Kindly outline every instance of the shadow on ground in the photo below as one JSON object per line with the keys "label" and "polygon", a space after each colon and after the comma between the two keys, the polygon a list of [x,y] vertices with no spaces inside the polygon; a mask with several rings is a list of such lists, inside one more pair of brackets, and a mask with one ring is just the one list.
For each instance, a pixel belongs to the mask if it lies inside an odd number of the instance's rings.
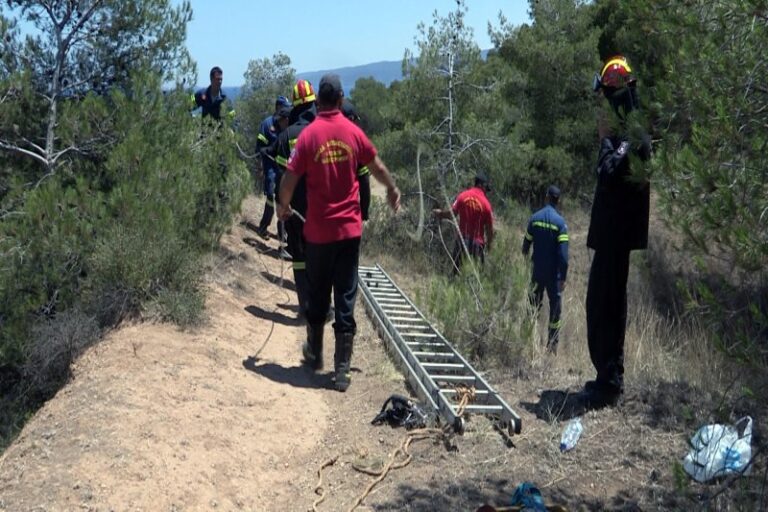
{"label": "shadow on ground", "polygon": [[[259,226],[252,222],[247,220],[243,220],[240,224],[249,230],[258,233],[259,231]],[[267,230],[267,237],[271,239],[277,239],[277,235]]]}
{"label": "shadow on ground", "polygon": [[[431,512],[451,510],[473,512],[486,503],[495,507],[509,507],[516,488],[519,483],[504,479],[488,479],[479,474],[476,479],[453,482],[432,482],[427,486],[420,488],[407,484],[398,486],[397,497],[384,503],[374,503],[373,498],[366,504],[374,510],[404,510],[417,512]],[[569,510],[596,512],[602,511],[625,512],[639,512],[647,509],[637,501],[637,490],[624,490],[611,497],[601,498],[580,495],[564,488],[540,488],[546,506],[558,505]],[[682,507],[677,510],[698,510],[694,501],[682,497],[674,491],[655,488],[646,490],[646,501],[664,506],[666,510]]]}
{"label": "shadow on ground", "polygon": [[296,288],[294,282],[281,276],[278,276],[267,271],[262,271],[261,275],[271,283],[279,286],[290,291],[296,291]]}
{"label": "shadow on ground", "polygon": [[546,390],[541,393],[538,403],[526,402],[520,402],[521,406],[530,413],[535,414],[538,419],[548,422],[567,420],[584,414],[586,411],[584,400],[581,394],[562,390]]}
{"label": "shadow on ground", "polygon": [[243,362],[244,368],[275,382],[289,385],[300,388],[314,388],[312,389],[324,388],[328,389],[332,388],[331,373],[320,374],[316,374],[304,366],[285,367],[275,363],[267,363],[259,364],[259,359],[253,356],[248,356]]}
{"label": "shadow on ground", "polygon": [[272,257],[276,259],[281,259],[279,251],[275,248],[270,247],[260,240],[250,237],[244,237],[243,242],[252,247],[262,254]]}
{"label": "shadow on ground", "polygon": [[268,311],[256,305],[250,305],[244,308],[249,313],[258,318],[277,323],[288,326],[297,326],[301,325],[301,321],[297,318],[288,316],[275,310],[271,311]]}

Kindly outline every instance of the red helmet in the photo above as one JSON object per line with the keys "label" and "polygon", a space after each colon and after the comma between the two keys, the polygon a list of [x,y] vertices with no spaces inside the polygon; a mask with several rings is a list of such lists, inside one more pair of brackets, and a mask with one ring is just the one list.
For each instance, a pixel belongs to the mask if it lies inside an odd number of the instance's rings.
{"label": "red helmet", "polygon": [[292,98],[294,106],[297,106],[315,101],[315,93],[310,81],[301,79],[297,81],[293,88]]}
{"label": "red helmet", "polygon": [[595,76],[595,89],[596,91],[603,87],[607,88],[618,89],[628,85],[634,85],[636,78],[632,75],[632,71],[625,57],[621,55],[617,55],[608,59],[602,69],[599,75]]}

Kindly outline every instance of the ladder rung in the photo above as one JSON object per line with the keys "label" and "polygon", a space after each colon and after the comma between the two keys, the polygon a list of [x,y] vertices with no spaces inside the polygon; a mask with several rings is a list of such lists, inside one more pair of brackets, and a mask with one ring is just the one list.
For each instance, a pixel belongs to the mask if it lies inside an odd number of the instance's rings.
{"label": "ladder rung", "polygon": [[414,351],[413,354],[418,357],[430,357],[451,358],[456,356],[453,352],[434,352]]}
{"label": "ladder rung", "polygon": [[[448,394],[455,394],[459,392],[454,388],[442,388],[438,391],[441,393]],[[477,395],[487,395],[489,392],[486,390],[476,390],[473,392]]]}
{"label": "ladder rung", "polygon": [[477,380],[475,376],[457,375],[433,374],[429,374],[427,375],[436,381],[461,381],[468,382],[473,381]]}
{"label": "ladder rung", "polygon": [[461,369],[466,368],[466,365],[462,363],[434,363],[426,362],[420,364],[426,368],[431,368],[452,369]]}
{"label": "ladder rung", "polygon": [[[466,412],[483,413],[500,413],[503,409],[501,405],[473,405],[469,404],[471,405],[467,405],[462,409]],[[452,405],[451,407],[454,411],[458,409],[458,405]]]}
{"label": "ladder rung", "polygon": [[432,328],[428,325],[413,325],[397,324],[393,324],[394,327],[398,329],[408,328],[415,329],[413,328],[420,329],[430,329]]}
{"label": "ladder rung", "polygon": [[417,337],[436,338],[437,336],[436,334],[430,333],[407,333],[403,332],[405,333],[401,333],[402,336]]}
{"label": "ladder rung", "polygon": [[393,316],[388,319],[394,322],[395,321],[416,322],[420,322],[426,324],[427,322],[420,318],[407,317],[403,317]]}
{"label": "ladder rung", "polygon": [[434,343],[426,342],[413,341],[409,342],[404,342],[409,346],[430,347],[445,347],[447,346],[443,343]]}
{"label": "ladder rung", "polygon": [[417,314],[412,308],[409,304],[386,304],[386,308],[396,309],[399,311],[394,311],[398,314],[408,314],[415,315]]}
{"label": "ladder rung", "polygon": [[402,294],[398,293],[385,292],[381,291],[373,291],[372,289],[371,294],[376,298],[395,297],[402,298]]}

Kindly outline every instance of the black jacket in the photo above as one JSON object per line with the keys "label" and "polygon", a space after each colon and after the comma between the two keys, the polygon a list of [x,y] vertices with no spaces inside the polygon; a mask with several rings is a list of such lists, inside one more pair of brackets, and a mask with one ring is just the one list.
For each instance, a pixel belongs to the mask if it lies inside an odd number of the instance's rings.
{"label": "black jacket", "polygon": [[[314,104],[306,104],[293,109],[290,119],[292,122],[288,128],[279,134],[274,146],[275,156],[276,161],[284,170],[293,148],[302,130],[314,120],[317,114]],[[291,202],[291,208],[306,217],[307,204],[306,187],[306,179],[302,176],[298,182],[294,191]]]}
{"label": "black jacket", "polygon": [[650,158],[650,140],[646,137],[639,148],[632,148],[627,138],[606,137],[601,140],[597,166],[597,182],[592,209],[587,242],[588,247],[597,250],[624,250],[628,251],[647,248],[649,215],[650,187],[647,181],[639,181],[631,176],[629,153],[633,152],[643,160]]}

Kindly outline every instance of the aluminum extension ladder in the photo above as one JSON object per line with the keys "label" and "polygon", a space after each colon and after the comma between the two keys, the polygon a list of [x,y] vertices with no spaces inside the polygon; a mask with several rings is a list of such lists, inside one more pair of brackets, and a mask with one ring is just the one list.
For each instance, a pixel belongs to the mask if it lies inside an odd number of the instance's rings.
{"label": "aluminum extension ladder", "polygon": [[458,406],[456,384],[462,384],[475,387],[475,401],[464,408],[465,412],[494,416],[500,421],[499,426],[507,435],[519,434],[521,430],[521,419],[497,393],[426,319],[420,311],[396,285],[380,266],[362,266],[358,268],[359,282],[369,315],[380,330],[390,349],[398,355],[405,369],[409,383],[420,399],[458,432],[464,432],[464,420],[455,414]]}

